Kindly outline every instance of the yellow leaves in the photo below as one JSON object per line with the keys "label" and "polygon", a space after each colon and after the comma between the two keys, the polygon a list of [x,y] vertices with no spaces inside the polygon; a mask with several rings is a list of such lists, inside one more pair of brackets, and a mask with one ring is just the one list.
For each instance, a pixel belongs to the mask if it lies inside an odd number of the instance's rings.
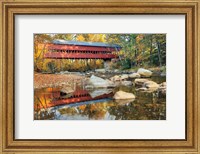
{"label": "yellow leaves", "polygon": [[106,34],[78,34],[76,40],[79,41],[94,42],[105,42],[106,40]]}
{"label": "yellow leaves", "polygon": [[90,42],[94,41],[95,35],[96,34],[88,34],[89,40]]}
{"label": "yellow leaves", "polygon": [[139,34],[136,38],[136,42],[138,43],[139,42],[144,38],[144,34]]}
{"label": "yellow leaves", "polygon": [[89,38],[89,41],[92,42],[105,42],[106,40],[105,41],[106,37],[106,34],[88,34]]}
{"label": "yellow leaves", "polygon": [[85,37],[84,39],[83,35],[78,35],[77,40],[78,41],[85,41]]}
{"label": "yellow leaves", "polygon": [[76,41],[80,41],[91,42],[106,42],[106,34],[75,34],[76,36]]}
{"label": "yellow leaves", "polygon": [[103,62],[101,61],[103,60],[98,59],[96,62],[97,67],[98,66],[101,66]]}

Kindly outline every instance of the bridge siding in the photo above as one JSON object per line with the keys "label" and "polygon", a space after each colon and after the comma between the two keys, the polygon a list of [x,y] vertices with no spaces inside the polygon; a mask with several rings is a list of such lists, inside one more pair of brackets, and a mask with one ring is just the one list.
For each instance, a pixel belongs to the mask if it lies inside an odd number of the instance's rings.
{"label": "bridge siding", "polygon": [[44,54],[44,58],[54,59],[58,58],[56,59],[108,59],[117,58],[117,56],[113,54],[95,54],[79,53],[72,53],[56,52],[48,52]]}

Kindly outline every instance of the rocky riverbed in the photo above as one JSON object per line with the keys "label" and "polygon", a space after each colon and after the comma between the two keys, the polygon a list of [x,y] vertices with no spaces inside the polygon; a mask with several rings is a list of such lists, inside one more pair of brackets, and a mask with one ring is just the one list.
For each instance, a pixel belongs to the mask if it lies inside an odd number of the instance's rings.
{"label": "rocky riverbed", "polygon": [[[84,104],[79,103],[75,106],[66,105],[53,107],[49,111],[53,116],[46,119],[64,119],[68,120],[77,119],[77,120],[84,119],[96,119],[113,120],[122,119],[126,120],[130,119],[134,120],[151,120],[166,119],[166,77],[161,73],[154,72],[143,68],[141,68],[136,71],[122,71],[124,72],[118,70],[106,71],[104,69],[100,69],[93,71],[83,73],[71,72],[62,72],[55,74],[46,74],[45,77],[42,74],[42,82],[39,79],[40,74],[36,74],[35,83],[35,90],[40,91],[41,88],[52,87],[58,87],[63,90],[65,94],[69,94],[75,92],[77,87],[88,91],[91,96],[96,97],[112,92],[113,94],[111,99],[105,100],[102,102],[98,102],[98,100],[95,100],[96,103],[92,102]],[[39,85],[44,82],[43,86]],[[91,114],[88,109],[92,110]],[[39,116],[41,120],[42,116]],[[73,114],[71,113],[73,109]]]}

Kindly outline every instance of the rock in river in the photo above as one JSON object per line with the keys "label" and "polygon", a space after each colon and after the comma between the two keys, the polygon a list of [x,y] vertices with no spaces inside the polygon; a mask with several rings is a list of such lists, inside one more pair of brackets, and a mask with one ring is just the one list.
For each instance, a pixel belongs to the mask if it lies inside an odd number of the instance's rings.
{"label": "rock in river", "polygon": [[108,79],[104,80],[107,81],[108,85],[107,87],[113,88],[116,87],[117,84],[113,82]]}
{"label": "rock in river", "polygon": [[159,86],[156,82],[152,81],[148,81],[144,83],[144,87],[151,89],[151,88],[155,88],[155,89],[159,88]]}
{"label": "rock in river", "polygon": [[116,75],[110,78],[110,80],[114,82],[116,81],[120,81],[120,76],[118,75]]}
{"label": "rock in river", "polygon": [[128,86],[132,86],[132,82],[130,81],[121,81],[121,85]]}
{"label": "rock in river", "polygon": [[144,83],[150,81],[147,79],[135,79],[134,83],[135,81],[135,85],[139,86],[143,86]]}
{"label": "rock in river", "polygon": [[128,74],[122,74],[120,78],[120,80],[125,80],[129,78]]}
{"label": "rock in river", "polygon": [[92,91],[89,92],[90,96],[93,98],[104,95],[104,94],[108,94],[112,93],[112,90],[110,89],[103,88],[105,89],[96,89]]}
{"label": "rock in river", "polygon": [[108,80],[105,80],[99,77],[92,75],[89,80],[89,83],[93,85],[93,86],[97,88],[102,87],[114,87],[115,86],[113,82]]}
{"label": "rock in river", "polygon": [[116,99],[134,99],[135,97],[135,95],[131,93],[128,93],[123,91],[120,91],[116,92],[113,98]]}
{"label": "rock in river", "polygon": [[152,72],[146,69],[140,68],[139,68],[137,72],[139,74],[144,77],[151,77],[152,76]]}
{"label": "rock in river", "polygon": [[145,91],[149,90],[145,87],[141,87],[141,88],[136,89],[136,91]]}
{"label": "rock in river", "polygon": [[136,73],[133,73],[129,75],[129,78],[140,78],[140,74]]}
{"label": "rock in river", "polygon": [[164,82],[160,84],[161,89],[162,88],[165,88],[166,90],[166,82]]}

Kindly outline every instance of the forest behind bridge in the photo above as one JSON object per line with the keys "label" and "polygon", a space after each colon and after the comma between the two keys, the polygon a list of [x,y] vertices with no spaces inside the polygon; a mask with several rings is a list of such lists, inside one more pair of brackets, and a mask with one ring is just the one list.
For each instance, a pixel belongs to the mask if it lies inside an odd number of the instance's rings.
{"label": "forest behind bridge", "polygon": [[103,68],[103,60],[99,59],[91,59],[87,60],[69,59],[44,59],[44,55],[47,51],[47,45],[56,39],[62,39],[70,41],[96,42],[98,42],[113,44],[118,44],[123,48],[118,52],[116,52],[119,58],[113,61],[111,65],[111,69],[117,69],[121,70],[134,69],[141,67],[146,68],[165,68],[166,64],[166,34],[34,34],[34,71],[42,73],[53,73],[63,71],[80,71],[80,72],[92,70],[100,68]]}

